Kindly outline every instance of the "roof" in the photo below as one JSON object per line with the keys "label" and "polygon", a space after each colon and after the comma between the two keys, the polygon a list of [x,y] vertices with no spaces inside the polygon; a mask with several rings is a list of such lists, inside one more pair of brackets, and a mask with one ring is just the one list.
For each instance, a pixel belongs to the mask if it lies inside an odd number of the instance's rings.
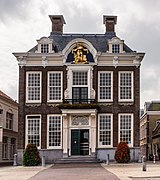
{"label": "roof", "polygon": [[0,90],[0,97],[2,97],[10,101],[15,102],[13,99]]}
{"label": "roof", "polygon": [[151,104],[149,106],[147,111],[160,111],[160,102],[151,102]]}
{"label": "roof", "polygon": [[[101,34],[66,34],[50,33],[52,34],[48,37],[53,40],[53,44],[55,45],[55,52],[57,52],[61,51],[65,48],[68,43],[74,39],[78,38],[82,38],[85,39],[91,43],[97,51],[102,52],[106,52],[107,48],[107,44],[108,40],[114,38],[112,37],[117,37],[114,31],[109,33]],[[124,51],[127,53],[133,52],[125,43],[124,46]],[[29,52],[35,52],[36,46],[29,50]]]}

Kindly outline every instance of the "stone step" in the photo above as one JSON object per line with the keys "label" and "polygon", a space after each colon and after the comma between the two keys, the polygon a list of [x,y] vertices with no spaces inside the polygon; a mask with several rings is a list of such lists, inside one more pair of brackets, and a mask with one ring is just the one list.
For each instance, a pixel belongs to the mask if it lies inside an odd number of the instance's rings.
{"label": "stone step", "polygon": [[54,161],[56,162],[53,163],[58,164],[62,164],[65,163],[63,164],[76,163],[98,163],[99,162],[98,159],[97,159],[94,157],[69,157],[67,158],[62,158]]}

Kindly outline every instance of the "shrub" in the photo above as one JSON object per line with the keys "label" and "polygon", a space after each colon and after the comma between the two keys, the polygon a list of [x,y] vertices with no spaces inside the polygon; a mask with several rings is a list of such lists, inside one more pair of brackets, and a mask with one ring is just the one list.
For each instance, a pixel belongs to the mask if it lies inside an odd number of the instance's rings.
{"label": "shrub", "polygon": [[37,145],[32,144],[28,144],[25,150],[23,157],[23,162],[24,166],[36,166],[40,164],[41,163],[41,159],[39,155],[39,152],[36,146]]}
{"label": "shrub", "polygon": [[115,154],[115,160],[119,163],[128,163],[130,160],[130,150],[127,144],[128,143],[122,142],[120,142],[117,146],[117,148]]}

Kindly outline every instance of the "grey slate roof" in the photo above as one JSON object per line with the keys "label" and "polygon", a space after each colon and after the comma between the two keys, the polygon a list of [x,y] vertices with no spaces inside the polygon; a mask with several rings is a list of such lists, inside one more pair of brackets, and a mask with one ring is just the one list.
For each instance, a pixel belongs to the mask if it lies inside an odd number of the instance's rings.
{"label": "grey slate roof", "polygon": [[[108,40],[114,38],[112,37],[116,37],[115,33],[97,34],[59,34],[53,33],[48,37],[51,39],[52,39],[55,46],[55,52],[57,52],[61,51],[65,48],[68,43],[74,39],[78,38],[82,38],[85,39],[91,43],[97,51],[102,52],[106,52],[107,48],[107,44]],[[125,43],[124,45],[124,50],[126,53],[130,53],[133,52]],[[27,52],[35,52],[35,51],[37,48],[36,46]]]}

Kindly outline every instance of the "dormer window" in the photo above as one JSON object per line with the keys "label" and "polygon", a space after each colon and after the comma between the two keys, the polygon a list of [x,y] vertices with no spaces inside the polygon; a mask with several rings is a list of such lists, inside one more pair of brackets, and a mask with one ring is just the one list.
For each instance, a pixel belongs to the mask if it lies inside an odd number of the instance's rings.
{"label": "dormer window", "polygon": [[111,53],[124,53],[123,48],[124,41],[119,39],[118,37],[115,37],[110,40],[108,42],[109,47],[108,52]]}
{"label": "dormer window", "polygon": [[37,40],[38,44],[38,50],[35,52],[40,53],[54,53],[53,47],[53,43],[52,39],[45,37],[43,37],[39,40]]}

